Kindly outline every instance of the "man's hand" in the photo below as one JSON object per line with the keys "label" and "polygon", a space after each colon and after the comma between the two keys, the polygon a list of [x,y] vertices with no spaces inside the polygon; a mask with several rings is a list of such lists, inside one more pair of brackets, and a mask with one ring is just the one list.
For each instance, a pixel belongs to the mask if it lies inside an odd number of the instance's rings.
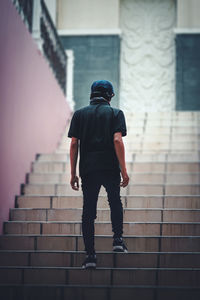
{"label": "man's hand", "polygon": [[74,137],[73,136],[71,141],[70,148],[70,155],[71,173],[71,178],[70,183],[73,190],[79,190],[79,179],[77,175],[76,177],[76,167],[78,155],[78,139]]}
{"label": "man's hand", "polygon": [[129,177],[126,171],[122,172],[124,171],[121,172],[122,178],[122,182],[120,184],[121,187],[126,187],[128,185],[129,181]]}
{"label": "man's hand", "polygon": [[129,177],[126,170],[125,155],[125,151],[123,142],[122,138],[122,134],[121,132],[117,132],[115,133],[114,134],[114,145],[116,154],[121,168],[122,182],[120,184],[121,187],[126,187],[128,185],[129,181]]}
{"label": "man's hand", "polygon": [[79,180],[78,176],[74,175],[76,176],[71,176],[71,178],[70,183],[73,190],[79,190]]}

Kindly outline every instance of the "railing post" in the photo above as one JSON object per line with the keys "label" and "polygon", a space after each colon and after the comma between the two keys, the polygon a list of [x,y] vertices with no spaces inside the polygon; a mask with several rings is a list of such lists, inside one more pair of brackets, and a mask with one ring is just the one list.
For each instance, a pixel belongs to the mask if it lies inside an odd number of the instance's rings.
{"label": "railing post", "polygon": [[66,49],[65,52],[67,57],[66,72],[67,76],[66,77],[66,98],[73,112],[75,104],[73,97],[73,85],[74,75],[73,77],[74,69],[74,53],[72,49]]}
{"label": "railing post", "polygon": [[40,51],[43,52],[42,41],[40,32],[40,21],[42,9],[41,8],[41,0],[34,0],[33,3],[33,14],[32,31],[32,35],[37,44]]}

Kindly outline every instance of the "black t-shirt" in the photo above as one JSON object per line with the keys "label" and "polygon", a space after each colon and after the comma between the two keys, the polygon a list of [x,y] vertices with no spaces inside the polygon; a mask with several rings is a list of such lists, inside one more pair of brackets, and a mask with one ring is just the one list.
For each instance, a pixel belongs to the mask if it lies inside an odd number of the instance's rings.
{"label": "black t-shirt", "polygon": [[115,132],[121,132],[124,137],[126,134],[126,124],[124,115],[122,110],[116,108],[112,108],[108,102],[102,98],[95,98],[90,101],[90,105],[87,106],[75,111],[71,121],[70,128],[68,133],[68,137],[74,137],[80,139],[80,151],[79,172],[81,177],[85,175],[90,172],[98,170],[120,170],[119,163],[115,151],[114,147],[113,136]]}

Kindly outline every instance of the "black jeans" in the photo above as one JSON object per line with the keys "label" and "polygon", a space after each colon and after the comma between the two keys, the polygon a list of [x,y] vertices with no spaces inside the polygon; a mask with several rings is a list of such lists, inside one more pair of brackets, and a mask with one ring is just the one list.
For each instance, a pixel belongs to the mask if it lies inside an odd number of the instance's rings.
{"label": "black jeans", "polygon": [[83,193],[83,203],[82,224],[82,228],[83,238],[85,246],[85,251],[89,254],[95,253],[94,244],[94,221],[97,215],[97,202],[100,189],[102,184],[105,187],[107,194],[111,212],[112,230],[114,234],[113,237],[121,237],[123,233],[123,209],[121,200],[120,195],[120,172],[112,170],[103,170],[90,173],[82,177],[82,183],[81,185]]}

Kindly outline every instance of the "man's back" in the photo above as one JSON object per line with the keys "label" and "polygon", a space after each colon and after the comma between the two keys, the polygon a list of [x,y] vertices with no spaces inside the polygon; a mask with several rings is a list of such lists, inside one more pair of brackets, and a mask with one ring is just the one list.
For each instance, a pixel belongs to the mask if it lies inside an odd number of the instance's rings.
{"label": "man's back", "polygon": [[122,111],[118,109],[111,107],[108,101],[107,101],[101,97],[96,97],[91,100],[89,105],[76,111],[73,117],[68,135],[70,137],[77,137],[80,141],[80,175],[82,175],[92,171],[99,170],[114,169],[119,170],[119,163],[115,151],[114,147],[113,138],[114,133],[119,131],[122,132],[122,136],[126,136],[126,127],[124,115]]}

